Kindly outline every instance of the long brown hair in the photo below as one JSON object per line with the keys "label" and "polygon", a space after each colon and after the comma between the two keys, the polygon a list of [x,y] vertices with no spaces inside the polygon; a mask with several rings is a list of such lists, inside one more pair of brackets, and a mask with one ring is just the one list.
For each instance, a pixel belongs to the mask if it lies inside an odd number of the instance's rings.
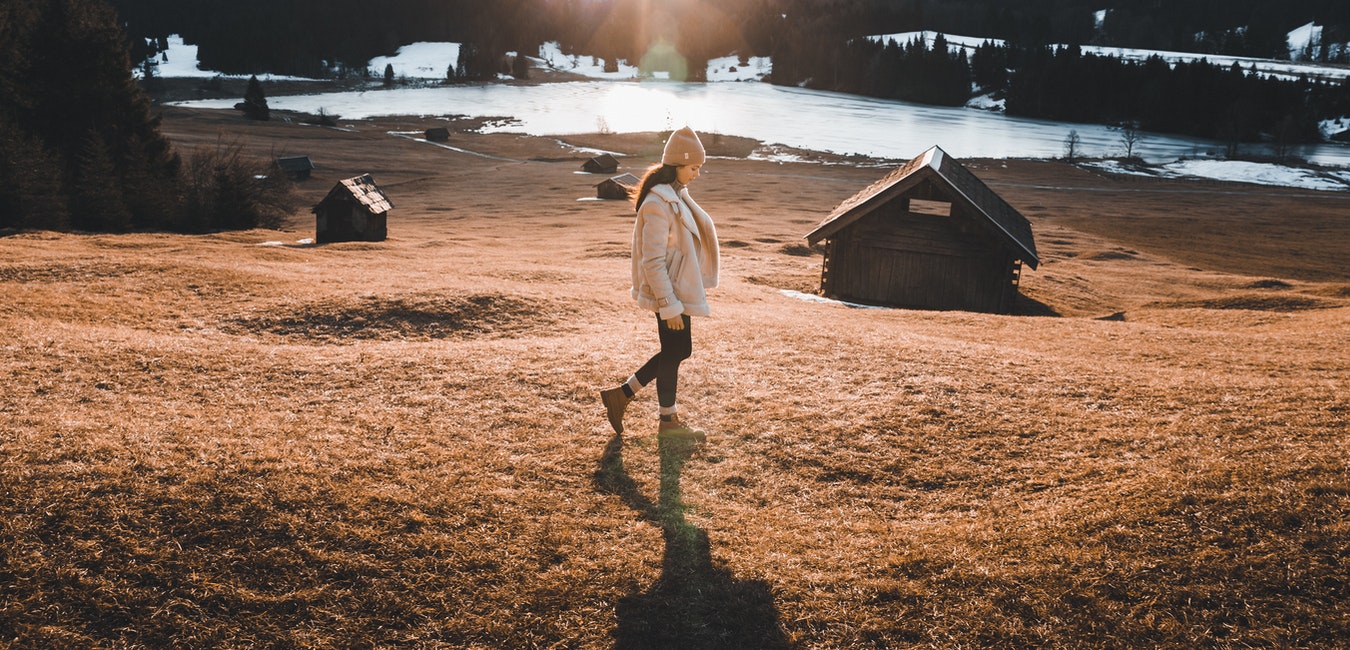
{"label": "long brown hair", "polygon": [[655,164],[647,169],[635,194],[635,210],[639,209],[652,188],[659,184],[670,184],[677,180],[676,172],[679,166],[666,164]]}

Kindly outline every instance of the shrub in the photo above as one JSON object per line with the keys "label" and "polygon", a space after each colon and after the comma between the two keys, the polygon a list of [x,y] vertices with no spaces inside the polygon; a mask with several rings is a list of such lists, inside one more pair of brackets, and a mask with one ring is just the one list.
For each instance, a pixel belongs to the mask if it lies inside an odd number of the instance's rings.
{"label": "shrub", "polygon": [[264,160],[245,156],[238,144],[217,144],[216,148],[196,151],[189,156],[183,171],[183,196],[178,230],[189,232],[201,232],[257,228],[279,228],[300,203],[289,178],[272,164]]}

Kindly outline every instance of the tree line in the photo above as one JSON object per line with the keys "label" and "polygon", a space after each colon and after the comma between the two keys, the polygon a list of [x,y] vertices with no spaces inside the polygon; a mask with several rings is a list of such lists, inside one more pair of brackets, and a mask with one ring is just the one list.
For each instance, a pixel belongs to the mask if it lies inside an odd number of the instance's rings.
{"label": "tree line", "polygon": [[159,118],[153,115],[149,100],[131,74],[131,58],[115,13],[101,0],[30,0],[0,3],[0,107],[0,211],[0,228],[102,231],[123,231],[147,229],[194,232],[276,225],[291,208],[289,187],[284,176],[269,173],[264,163],[248,160],[230,145],[181,157],[159,131]]}
{"label": "tree line", "polygon": [[991,85],[991,90],[1006,96],[1006,113],[1060,121],[1137,125],[1141,130],[1189,135],[1221,140],[1234,152],[1239,143],[1269,140],[1279,148],[1322,140],[1318,121],[1350,114],[1350,86],[1305,78],[1283,79],[1245,69],[1239,64],[1223,65],[1202,61],[1169,63],[1156,55],[1143,61],[1128,61],[1119,57],[1085,54],[1077,47],[1014,50],[986,47],[976,54],[998,61],[1008,60],[1012,70],[1003,87]]}
{"label": "tree line", "polygon": [[866,39],[796,44],[782,48],[774,60],[773,83],[942,105],[962,105],[978,93],[1004,99],[1007,114],[1058,121],[1132,125],[1138,129],[1216,139],[1231,145],[1268,139],[1279,146],[1320,141],[1319,120],[1350,115],[1350,85],[1302,78],[1282,79],[1243,68],[1240,64],[1225,66],[1201,60],[1171,64],[1156,56],[1140,62],[1113,56],[1084,54],[1080,46],[1059,47],[985,43],[968,56],[963,48],[951,48],[941,33],[931,42],[916,38],[904,43]]}
{"label": "tree line", "polygon": [[[1341,0],[1040,0],[732,0],[492,0],[384,0],[375,4],[364,0],[112,0],[133,43],[133,55],[143,56],[167,35],[178,34],[197,46],[203,66],[230,74],[275,73],[317,77],[363,74],[370,58],[394,53],[400,45],[420,41],[452,41],[466,44],[474,54],[465,61],[447,63],[461,79],[488,78],[499,72],[505,52],[534,52],[542,41],[557,40],[567,51],[637,64],[656,44],[668,44],[681,53],[695,74],[709,58],[732,54],[780,57],[802,43],[847,41],[864,35],[930,30],[1012,42],[1031,47],[1055,43],[1139,48],[1273,58],[1288,58],[1287,32],[1312,20],[1324,26],[1323,41],[1350,42],[1350,4]],[[1308,54],[1324,60],[1350,61],[1350,51],[1325,48]]]}

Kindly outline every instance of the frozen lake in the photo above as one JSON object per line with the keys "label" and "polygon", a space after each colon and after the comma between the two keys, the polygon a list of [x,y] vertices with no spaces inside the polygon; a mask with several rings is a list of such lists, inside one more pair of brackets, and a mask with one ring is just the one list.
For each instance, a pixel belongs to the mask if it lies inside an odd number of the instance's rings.
{"label": "frozen lake", "polygon": [[[1044,158],[1064,156],[1064,141],[1072,129],[1080,136],[1079,155],[1094,157],[1115,157],[1125,153],[1120,132],[1103,126],[1022,119],[980,109],[939,107],[779,86],[757,82],[690,83],[611,81],[585,81],[531,85],[498,84],[381,89],[268,98],[272,109],[334,114],[349,119],[396,115],[506,117],[515,119],[491,130],[539,135],[561,135],[607,130],[615,132],[657,131],[689,125],[701,132],[744,136],[770,143],[821,151],[900,159],[910,158],[935,144],[957,157]],[[1152,163],[1221,155],[1225,147],[1220,142],[1144,133],[1134,152]],[[1350,167],[1350,146],[1320,145],[1298,149],[1299,156],[1323,165]],[[229,108],[238,100],[210,100],[184,103],[190,107]],[[1244,145],[1244,150],[1253,151],[1258,145]]]}

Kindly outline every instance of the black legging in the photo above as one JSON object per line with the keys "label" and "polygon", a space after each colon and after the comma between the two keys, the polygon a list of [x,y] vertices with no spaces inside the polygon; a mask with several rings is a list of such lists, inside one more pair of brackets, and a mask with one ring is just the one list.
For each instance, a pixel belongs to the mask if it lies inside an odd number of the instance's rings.
{"label": "black legging", "polygon": [[678,380],[678,369],[681,361],[690,357],[692,352],[691,319],[687,314],[681,316],[685,327],[681,330],[672,330],[658,314],[658,333],[662,349],[640,368],[635,374],[639,382],[645,386],[655,379],[657,383],[658,402],[661,407],[670,407],[675,406]]}

